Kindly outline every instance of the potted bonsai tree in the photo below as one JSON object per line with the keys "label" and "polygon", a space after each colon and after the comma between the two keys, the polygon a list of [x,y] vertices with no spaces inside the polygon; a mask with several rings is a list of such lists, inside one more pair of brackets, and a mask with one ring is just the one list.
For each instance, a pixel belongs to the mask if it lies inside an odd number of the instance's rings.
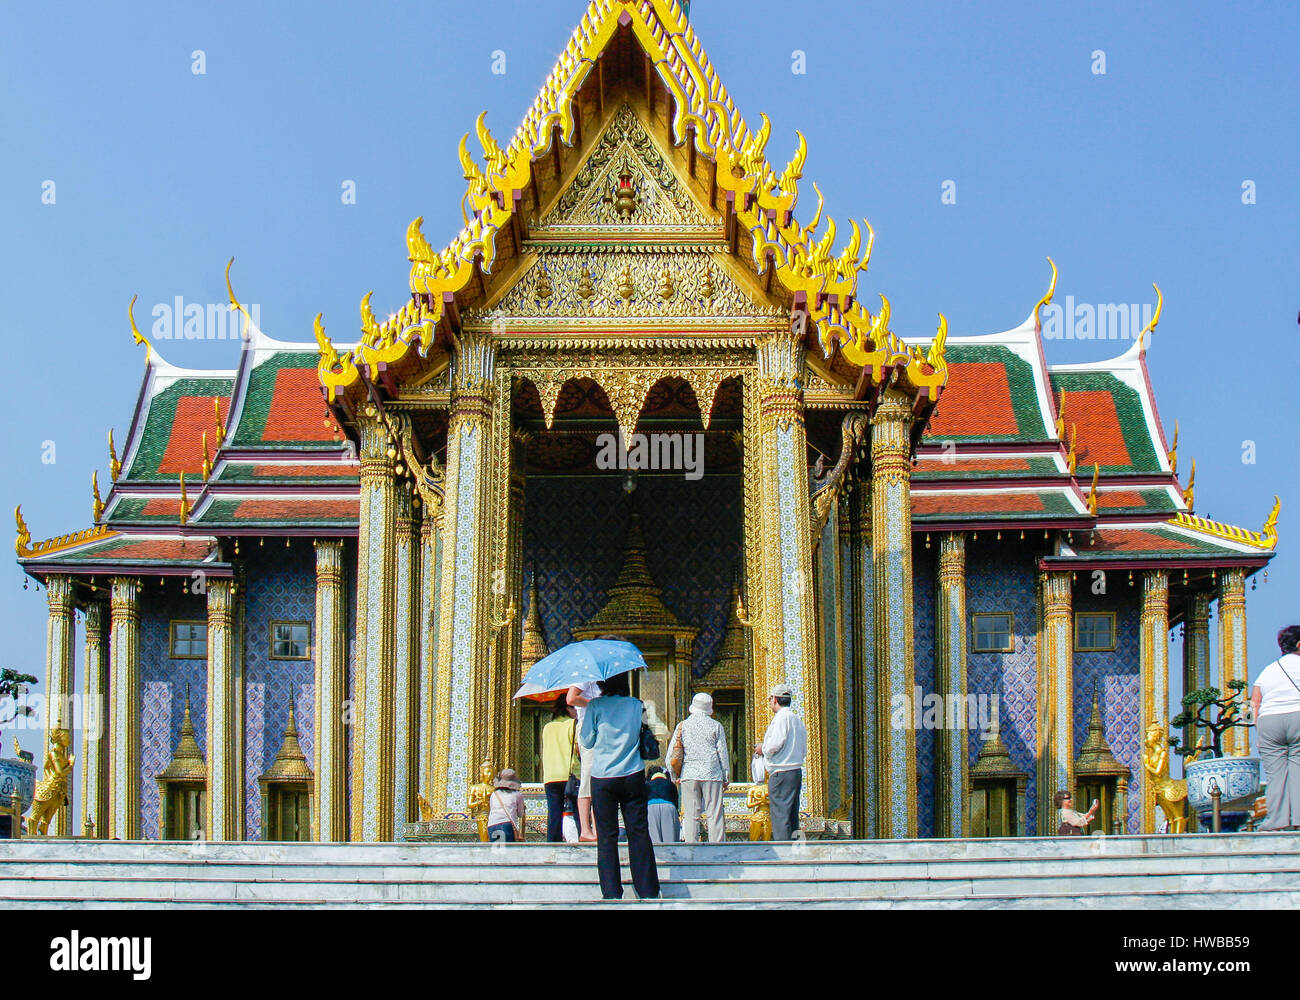
{"label": "potted bonsai tree", "polygon": [[1234,728],[1247,729],[1254,725],[1248,718],[1247,683],[1243,680],[1228,681],[1226,694],[1213,686],[1186,693],[1182,700],[1183,711],[1169,722],[1172,729],[1190,728],[1199,735],[1193,747],[1179,747],[1179,737],[1170,737],[1170,744],[1184,760],[1189,805],[1200,813],[1212,808],[1211,790],[1216,783],[1222,794],[1222,803],[1258,795],[1260,779],[1260,761],[1256,758],[1227,756],[1223,748],[1223,737]]}
{"label": "potted bonsai tree", "polygon": [[[5,758],[0,750],[0,809],[8,809],[14,790],[18,791],[23,812],[31,806],[36,784],[36,768],[31,751],[19,751],[15,740],[15,757]],[[24,703],[22,697],[29,685],[36,683],[36,677],[8,668],[0,669],[0,726],[6,726],[18,719],[30,717],[34,714],[31,708]],[[12,817],[0,816],[0,827],[12,822]],[[10,830],[8,835],[13,836],[15,831]]]}

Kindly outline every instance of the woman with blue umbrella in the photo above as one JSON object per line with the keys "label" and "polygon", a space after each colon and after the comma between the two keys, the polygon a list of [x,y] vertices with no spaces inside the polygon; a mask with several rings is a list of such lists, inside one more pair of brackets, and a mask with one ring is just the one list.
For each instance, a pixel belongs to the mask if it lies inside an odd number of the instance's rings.
{"label": "woman with blue umbrella", "polygon": [[660,889],[648,822],[648,802],[641,745],[643,704],[631,696],[630,671],[647,667],[637,647],[614,636],[570,644],[538,662],[528,673],[516,697],[542,698],[595,680],[602,696],[588,703],[579,731],[579,744],[591,751],[591,787],[597,839],[597,856],[602,895],[606,900],[623,897],[618,854],[619,810],[627,833],[630,866],[637,895],[641,899],[658,898]]}

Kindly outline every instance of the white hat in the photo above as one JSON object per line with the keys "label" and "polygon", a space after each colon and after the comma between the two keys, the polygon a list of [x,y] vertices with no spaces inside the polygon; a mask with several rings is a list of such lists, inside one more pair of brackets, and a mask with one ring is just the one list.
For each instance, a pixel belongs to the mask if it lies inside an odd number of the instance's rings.
{"label": "white hat", "polygon": [[782,683],[777,685],[771,689],[769,697],[793,697],[793,691],[790,685]]}
{"label": "white hat", "polygon": [[701,692],[694,695],[689,711],[694,714],[703,713],[701,714],[712,715],[714,711],[714,706],[711,694]]}

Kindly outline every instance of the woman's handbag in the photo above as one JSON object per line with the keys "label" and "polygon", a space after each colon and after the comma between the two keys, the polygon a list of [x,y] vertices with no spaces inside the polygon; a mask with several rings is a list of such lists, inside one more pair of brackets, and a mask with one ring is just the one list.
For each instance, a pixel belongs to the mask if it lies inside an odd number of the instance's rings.
{"label": "woman's handbag", "polygon": [[668,766],[674,781],[680,781],[684,763],[684,751],[682,730],[680,724],[675,731],[672,745],[669,751]]}
{"label": "woman's handbag", "polygon": [[581,768],[580,758],[577,751],[576,742],[577,725],[575,720],[572,732],[570,762],[571,760],[571,770],[566,780],[564,791],[565,798],[577,799],[581,786],[580,777],[572,773],[572,762],[577,759]]}

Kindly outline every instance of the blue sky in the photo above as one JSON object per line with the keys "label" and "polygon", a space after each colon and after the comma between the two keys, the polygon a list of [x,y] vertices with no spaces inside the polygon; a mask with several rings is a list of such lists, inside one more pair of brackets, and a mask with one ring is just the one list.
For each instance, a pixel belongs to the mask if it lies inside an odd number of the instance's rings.
{"label": "blue sky", "polygon": [[[1181,463],[1197,457],[1197,512],[1257,529],[1280,493],[1282,550],[1249,602],[1252,675],[1275,654],[1275,629],[1300,617],[1293,600],[1300,505],[1295,442],[1300,203],[1296,172],[1300,95],[1296,54],[1300,5],[1097,2],[1079,11],[1048,3],[695,2],[692,21],[735,100],[750,123],[765,111],[774,123],[769,158],[784,163],[799,128],[809,140],[803,215],[810,214],[814,179],[836,217],[869,217],[878,236],[863,295],[888,294],[898,334],[929,336],[942,310],[954,336],[994,332],[1018,325],[1046,287],[1048,253],[1061,268],[1058,301],[1150,304],[1153,279],[1165,291],[1164,315],[1148,356],[1163,423],[1181,422]],[[583,3],[324,3],[4,4],[0,9],[0,252],[1,331],[12,362],[1,412],[0,507],[20,503],[38,539],[89,525],[91,469],[107,484],[107,430],[123,441],[144,366],[123,314],[133,294],[142,328],[155,302],[225,303],[222,268],[233,254],[235,292],[260,307],[263,330],[279,339],[308,340],[318,310],[336,341],[355,336],[360,295],[373,288],[377,314],[407,300],[405,225],[421,213],[429,240],[439,246],[459,228],[462,179],[455,146],[481,109],[503,143],[529,105],[583,10]],[[7,650],[2,662],[44,676],[44,600],[11,564],[0,609]],[[160,343],[169,362],[205,369],[236,366],[237,342]],[[1127,343],[1049,342],[1049,362],[1093,361],[1122,353]],[[956,204],[941,203],[944,181],[956,182]],[[793,50],[805,52],[806,73],[793,74]],[[505,52],[506,73],[492,74],[494,51]],[[55,204],[42,204],[43,182],[54,181]],[[355,205],[342,202],[344,181],[355,182]],[[1244,182],[1254,182],[1255,204],[1242,204]],[[45,441],[55,441],[55,463],[42,463]],[[1246,440],[1255,442],[1255,463],[1242,463]],[[205,73],[193,74],[194,50],[202,50]]]}

